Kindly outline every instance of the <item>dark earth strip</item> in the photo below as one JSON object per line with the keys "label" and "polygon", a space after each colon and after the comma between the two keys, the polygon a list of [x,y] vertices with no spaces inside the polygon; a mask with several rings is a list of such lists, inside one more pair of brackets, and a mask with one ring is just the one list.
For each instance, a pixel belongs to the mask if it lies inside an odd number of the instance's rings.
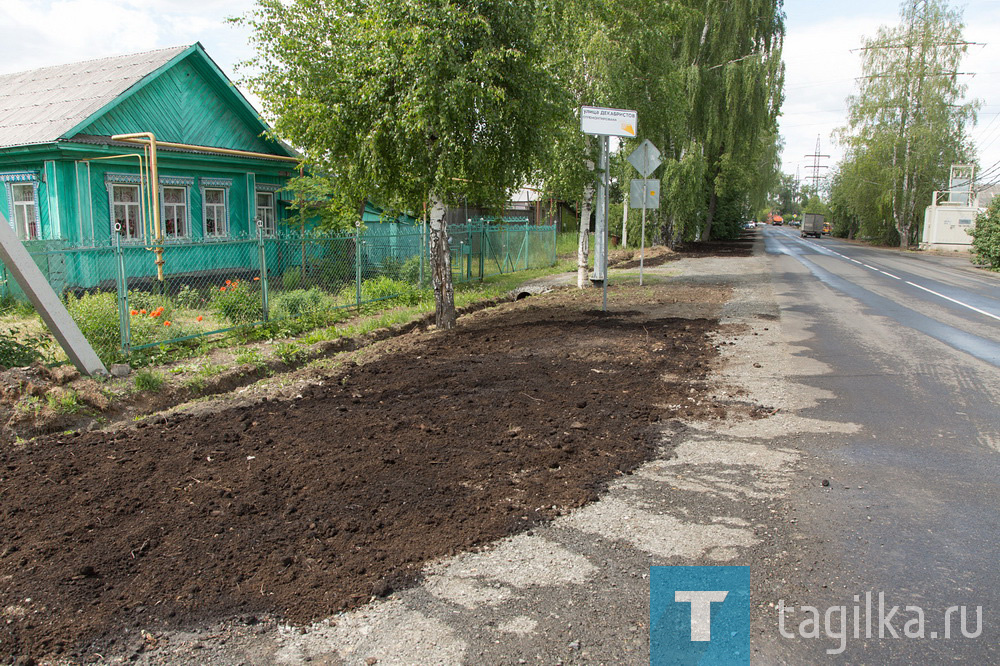
{"label": "dark earth strip", "polygon": [[[181,414],[118,431],[53,436],[0,452],[0,655],[84,659],[123,640],[125,631],[139,627],[176,627],[250,613],[270,614],[297,624],[319,619],[413,583],[427,561],[485,544],[595,499],[606,482],[651,458],[665,420],[672,418],[725,418],[726,409],[706,398],[717,320],[668,318],[648,307],[608,316],[594,310],[577,292],[560,291],[472,317],[451,333],[414,334],[396,342],[393,351],[330,377],[290,401],[270,401],[200,416]],[[669,289],[620,287],[622,302],[644,303],[669,302]]]}

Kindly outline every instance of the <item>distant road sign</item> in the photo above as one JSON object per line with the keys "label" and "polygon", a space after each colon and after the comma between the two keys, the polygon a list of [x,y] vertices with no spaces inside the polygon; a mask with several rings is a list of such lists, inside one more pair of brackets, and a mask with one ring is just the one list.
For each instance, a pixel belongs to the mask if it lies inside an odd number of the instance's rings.
{"label": "distant road sign", "polygon": [[647,139],[640,144],[629,156],[628,160],[643,178],[647,178],[662,164],[661,153],[652,142]]}
{"label": "distant road sign", "polygon": [[630,181],[630,207],[638,209],[657,209],[660,205],[660,179],[634,179]]}
{"label": "distant road sign", "polygon": [[637,137],[637,112],[633,110],[623,110],[598,107],[582,106],[581,111],[581,130],[586,134],[606,136]]}

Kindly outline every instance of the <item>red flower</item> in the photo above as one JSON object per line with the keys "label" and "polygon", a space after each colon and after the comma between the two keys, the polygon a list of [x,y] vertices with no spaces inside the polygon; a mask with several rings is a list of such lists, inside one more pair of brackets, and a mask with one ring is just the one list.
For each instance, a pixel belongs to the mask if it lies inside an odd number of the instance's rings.
{"label": "red flower", "polygon": [[164,324],[165,327],[167,327],[171,326],[171,322],[169,321],[165,321]]}
{"label": "red flower", "polygon": [[220,287],[220,292],[224,292],[226,291],[226,287],[225,286],[221,286],[223,287]]}
{"label": "red flower", "polygon": [[203,320],[203,316],[200,315],[195,319],[199,322]]}
{"label": "red flower", "polygon": [[227,279],[225,282],[225,283],[227,286],[232,284],[232,282],[231,281]]}
{"label": "red flower", "polygon": [[136,310],[134,309],[130,311],[130,314],[134,316],[134,315],[138,315],[140,313]]}

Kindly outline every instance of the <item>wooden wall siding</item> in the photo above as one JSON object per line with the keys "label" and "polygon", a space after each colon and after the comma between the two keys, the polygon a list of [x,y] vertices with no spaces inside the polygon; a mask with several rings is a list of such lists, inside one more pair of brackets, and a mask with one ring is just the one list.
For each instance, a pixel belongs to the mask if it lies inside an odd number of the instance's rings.
{"label": "wooden wall siding", "polygon": [[233,104],[229,93],[221,89],[226,83],[213,76],[207,77],[190,57],[173,66],[132,96],[83,129],[80,133],[107,136],[122,133],[151,131],[161,140],[277,154],[285,154],[273,144],[260,137],[261,127]]}

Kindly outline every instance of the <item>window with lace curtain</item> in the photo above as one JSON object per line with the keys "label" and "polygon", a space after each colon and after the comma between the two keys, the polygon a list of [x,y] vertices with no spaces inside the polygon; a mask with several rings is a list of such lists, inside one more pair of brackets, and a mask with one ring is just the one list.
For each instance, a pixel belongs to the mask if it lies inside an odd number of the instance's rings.
{"label": "window with lace curtain", "polygon": [[18,237],[22,240],[33,240],[38,239],[40,235],[38,222],[36,192],[36,185],[32,183],[12,183],[10,187],[11,195],[11,212],[12,222]]}
{"label": "window with lace curtain", "polygon": [[122,240],[142,240],[143,234],[142,215],[140,197],[140,189],[138,185],[128,184],[113,184],[111,188],[112,202],[112,233],[119,228]]}

